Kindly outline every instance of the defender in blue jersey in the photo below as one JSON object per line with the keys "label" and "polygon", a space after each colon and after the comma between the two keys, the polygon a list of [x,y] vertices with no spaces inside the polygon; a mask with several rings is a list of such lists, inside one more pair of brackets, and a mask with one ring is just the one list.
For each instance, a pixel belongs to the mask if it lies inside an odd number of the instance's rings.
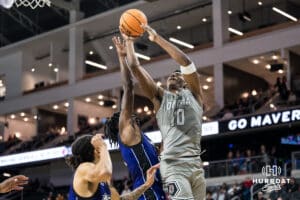
{"label": "defender in blue jersey", "polygon": [[154,181],[156,171],[155,167],[150,168],[147,172],[147,181],[141,186],[132,192],[126,195],[120,196],[114,188],[109,186],[112,174],[112,164],[109,153],[107,149],[106,145],[102,138],[102,135],[96,134],[95,136],[87,135],[82,136],[75,140],[75,141],[72,145],[72,156],[67,158],[67,164],[75,170],[74,176],[70,187],[69,196],[69,200],[136,200],[149,188],[150,188]]}
{"label": "defender in blue jersey", "polygon": [[[111,143],[119,144],[120,149],[123,159],[126,163],[130,174],[133,180],[133,188],[136,188],[144,184],[146,180],[146,171],[153,166],[157,166],[159,162],[155,147],[152,145],[150,140],[141,132],[137,118],[133,114],[133,99],[134,95],[133,90],[133,84],[131,75],[126,63],[125,56],[126,58],[126,48],[119,38],[114,37],[113,40],[117,50],[120,63],[122,80],[124,93],[122,101],[121,112],[119,113],[115,113],[106,124],[105,128],[105,132]],[[165,200],[165,194],[163,191],[160,173],[158,172],[152,187],[145,191],[143,195],[138,200]]]}

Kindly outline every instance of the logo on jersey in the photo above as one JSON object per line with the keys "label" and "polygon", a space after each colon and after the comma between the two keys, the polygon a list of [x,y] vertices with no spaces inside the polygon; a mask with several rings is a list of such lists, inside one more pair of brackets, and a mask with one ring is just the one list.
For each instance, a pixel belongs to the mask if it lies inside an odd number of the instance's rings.
{"label": "logo on jersey", "polygon": [[173,197],[177,195],[179,193],[180,189],[179,185],[178,185],[177,181],[170,181],[172,182],[167,182],[166,185],[167,188],[166,189],[167,191],[166,192],[168,196]]}
{"label": "logo on jersey", "polygon": [[189,99],[189,98],[182,97],[177,101],[175,100],[167,101],[166,108],[166,110],[176,109],[174,108],[180,106],[190,105],[191,103]]}

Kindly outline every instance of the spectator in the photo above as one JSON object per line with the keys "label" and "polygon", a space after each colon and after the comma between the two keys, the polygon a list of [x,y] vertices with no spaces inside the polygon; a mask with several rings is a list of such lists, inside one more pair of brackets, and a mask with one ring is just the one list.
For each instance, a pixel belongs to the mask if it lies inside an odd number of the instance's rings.
{"label": "spectator", "polygon": [[283,89],[282,93],[283,97],[284,100],[288,100],[289,95],[289,91],[287,85],[287,80],[286,76],[283,76],[282,79],[282,91]]}
{"label": "spectator", "polygon": [[232,175],[236,174],[234,172],[234,167],[233,156],[233,152],[231,151],[229,151],[227,155],[227,164],[226,162],[228,169],[228,175]]}
{"label": "spectator", "polygon": [[270,162],[268,154],[267,154],[265,145],[261,145],[260,150],[260,155],[262,156],[261,161],[261,167],[268,165],[269,165]]}
{"label": "spectator", "polygon": [[271,165],[277,165],[277,160],[278,156],[276,148],[276,146],[272,146],[271,153],[270,152]]}
{"label": "spectator", "polygon": [[279,92],[280,96],[281,99],[286,101],[288,98],[288,92],[286,84],[286,77],[283,77],[281,81],[280,77],[277,77],[276,82],[277,83],[273,86],[278,89],[276,90]]}
{"label": "spectator", "polygon": [[217,193],[216,200],[228,200],[229,199],[227,195],[226,188],[223,186],[222,185],[220,189]]}
{"label": "spectator", "polygon": [[298,191],[299,186],[296,182],[295,178],[293,176],[290,180],[290,182],[287,187],[287,189],[288,193],[292,193]]}
{"label": "spectator", "polygon": [[264,197],[262,192],[258,192],[257,199],[258,200],[266,200]]}
{"label": "spectator", "polygon": [[223,118],[222,116],[222,120],[230,119],[230,118],[234,117],[233,113],[227,108],[225,108]]}
{"label": "spectator", "polygon": [[228,192],[229,197],[234,197],[235,196],[240,192],[241,188],[238,184],[239,183],[235,182],[232,187],[228,189],[227,194]]}
{"label": "spectator", "polygon": [[244,157],[242,156],[241,155],[238,149],[236,152],[236,156],[234,160],[233,161],[233,165],[234,173],[237,174],[242,173],[243,171],[243,167],[242,167],[245,161]]}
{"label": "spectator", "polygon": [[287,193],[283,190],[275,190],[271,192],[269,198],[272,200],[277,200],[281,198],[281,200],[286,200],[288,196],[287,197]]}
{"label": "spectator", "polygon": [[212,193],[209,191],[207,191],[206,198],[206,200],[214,200],[213,196],[212,198]]}
{"label": "spectator", "polygon": [[298,187],[298,191],[296,191],[292,193],[290,193],[290,200],[299,200],[300,198],[300,187]]}
{"label": "spectator", "polygon": [[243,186],[242,188],[243,192],[242,194],[243,198],[241,199],[246,200],[250,200],[251,198],[251,194],[250,190],[252,185],[253,185],[252,179],[249,177],[248,176],[244,182],[243,181]]}
{"label": "spectator", "polygon": [[251,151],[252,150],[248,149],[246,151],[246,161],[245,159],[246,170],[249,174],[250,173],[253,171],[253,162],[251,157],[252,157]]}
{"label": "spectator", "polygon": [[291,92],[288,98],[288,103],[291,105],[295,105],[296,103],[296,99],[297,101],[296,96],[293,92]]}

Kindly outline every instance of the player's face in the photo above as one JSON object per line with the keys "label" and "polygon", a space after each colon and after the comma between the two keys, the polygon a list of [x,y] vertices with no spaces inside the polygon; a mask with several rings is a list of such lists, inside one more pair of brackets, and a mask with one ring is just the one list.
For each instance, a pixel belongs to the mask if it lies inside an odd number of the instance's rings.
{"label": "player's face", "polygon": [[174,72],[168,77],[167,81],[167,85],[168,89],[178,89],[184,87],[185,83],[185,81],[181,73],[179,72]]}

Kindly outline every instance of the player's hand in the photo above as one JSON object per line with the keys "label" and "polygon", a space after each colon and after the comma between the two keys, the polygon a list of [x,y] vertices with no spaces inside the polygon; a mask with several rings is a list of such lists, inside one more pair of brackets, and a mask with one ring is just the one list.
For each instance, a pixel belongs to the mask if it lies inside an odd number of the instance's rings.
{"label": "player's hand", "polygon": [[103,139],[104,135],[102,134],[98,134],[94,135],[91,141],[91,143],[94,147],[97,152],[100,153],[100,149],[108,147],[106,145],[106,144]]}
{"label": "player's hand", "polygon": [[122,39],[119,37],[114,36],[112,39],[113,42],[116,48],[118,54],[122,57],[126,57],[127,53],[124,39],[122,42]]}
{"label": "player's hand", "polygon": [[150,41],[155,41],[158,35],[156,31],[148,25],[143,24],[141,25],[144,30],[148,32],[149,36],[150,37],[148,37]]}
{"label": "player's hand", "polygon": [[122,36],[123,40],[128,41],[133,41],[137,38],[133,37],[126,35],[123,31],[122,33],[122,29],[119,27],[120,32]]}
{"label": "player's hand", "polygon": [[14,190],[18,191],[23,190],[24,187],[23,186],[27,184],[29,179],[29,178],[23,175],[18,175],[7,179],[0,184],[1,188],[0,193],[6,193]]}
{"label": "player's hand", "polygon": [[147,179],[145,183],[145,185],[148,189],[149,188],[151,187],[155,180],[155,175],[158,168],[159,170],[160,164],[158,163],[147,170]]}

